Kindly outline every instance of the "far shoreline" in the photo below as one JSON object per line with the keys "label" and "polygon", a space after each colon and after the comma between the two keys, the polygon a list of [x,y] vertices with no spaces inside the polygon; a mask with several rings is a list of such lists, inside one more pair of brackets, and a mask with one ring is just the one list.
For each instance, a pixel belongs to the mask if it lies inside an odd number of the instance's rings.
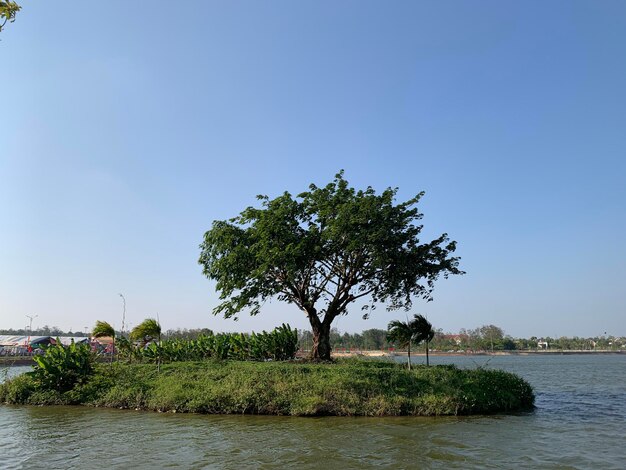
{"label": "far shoreline", "polygon": [[[626,354],[626,350],[514,350],[510,351],[500,351],[452,352],[433,351],[429,352],[429,357],[500,356],[528,356],[543,355],[547,356],[554,355],[621,355]],[[352,351],[333,351],[332,358],[358,357],[388,358],[395,357],[407,357],[407,351],[361,350],[356,350]],[[4,357],[0,357],[0,367],[15,366],[32,365],[33,361],[32,357],[24,356],[8,356]],[[309,351],[298,351],[296,358],[309,358]],[[426,357],[425,352],[412,352],[410,357]],[[109,362],[108,357],[101,362]]]}
{"label": "far shoreline", "polygon": [[[512,356],[521,355],[521,356],[532,355],[605,355],[626,354],[626,350],[513,350],[511,351],[480,351],[454,352],[432,351],[428,352],[430,357],[451,357],[474,356]],[[367,357],[405,357],[409,354],[405,351],[364,350],[356,350],[352,351],[333,351],[332,357],[352,357],[356,356]],[[415,352],[411,351],[411,357],[424,357],[427,355],[423,352]],[[299,351],[297,357],[307,357],[309,351]]]}

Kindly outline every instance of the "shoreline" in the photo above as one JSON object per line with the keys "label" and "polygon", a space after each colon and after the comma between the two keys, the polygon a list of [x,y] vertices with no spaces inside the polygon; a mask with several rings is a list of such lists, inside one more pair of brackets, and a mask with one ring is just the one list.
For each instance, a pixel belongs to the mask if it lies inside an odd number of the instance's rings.
{"label": "shoreline", "polygon": [[[626,354],[626,350],[514,350],[510,351],[495,351],[455,352],[429,351],[429,357],[493,356],[514,356],[519,355],[523,356],[530,355],[605,355]],[[353,351],[332,351],[332,357],[399,357],[407,357],[407,351],[361,350]],[[427,355],[423,352],[415,352],[411,351],[411,357],[424,357]],[[309,351],[299,351],[296,357],[307,357]]]}
{"label": "shoreline", "polygon": [[[433,351],[429,352],[429,357],[451,357],[474,356],[519,356],[542,355],[617,355],[626,354],[626,350],[514,350],[512,351],[501,351],[451,352]],[[332,358],[361,357],[406,357],[408,352],[402,351],[366,350],[357,350],[353,351],[333,351]],[[17,357],[10,356],[6,357],[0,357],[0,367],[7,366],[13,366],[32,365],[34,361],[32,357],[16,356]],[[297,351],[296,358],[308,358],[309,351]],[[411,357],[424,357],[427,355],[422,352],[412,352]],[[108,358],[107,360],[99,362],[108,362]]]}

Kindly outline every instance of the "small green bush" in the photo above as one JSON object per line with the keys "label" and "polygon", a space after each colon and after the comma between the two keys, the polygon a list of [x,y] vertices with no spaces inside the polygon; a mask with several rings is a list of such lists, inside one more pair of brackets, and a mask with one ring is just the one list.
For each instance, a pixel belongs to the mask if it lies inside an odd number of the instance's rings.
{"label": "small green bush", "polygon": [[36,389],[36,384],[32,378],[26,374],[22,374],[12,378],[0,385],[0,402],[5,403],[13,403],[17,404],[22,403],[27,403],[29,398]]}

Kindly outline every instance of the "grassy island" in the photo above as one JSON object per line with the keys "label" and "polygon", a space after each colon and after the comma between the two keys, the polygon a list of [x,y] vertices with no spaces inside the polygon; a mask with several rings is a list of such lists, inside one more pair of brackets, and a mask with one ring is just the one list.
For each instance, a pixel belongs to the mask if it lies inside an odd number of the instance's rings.
{"label": "grassy island", "polygon": [[481,414],[527,410],[534,406],[534,395],[530,384],[512,373],[496,370],[463,370],[453,366],[415,367],[410,372],[402,365],[387,361],[353,360],[329,363],[216,361],[182,362],[161,365],[159,370],[155,364],[98,364],[88,378],[66,391],[58,391],[40,384],[32,375],[23,374],[0,385],[0,401],[4,403],[40,405],[68,404],[158,411],[224,414],[254,414],[308,416],[388,416],[405,415],[424,416]]}

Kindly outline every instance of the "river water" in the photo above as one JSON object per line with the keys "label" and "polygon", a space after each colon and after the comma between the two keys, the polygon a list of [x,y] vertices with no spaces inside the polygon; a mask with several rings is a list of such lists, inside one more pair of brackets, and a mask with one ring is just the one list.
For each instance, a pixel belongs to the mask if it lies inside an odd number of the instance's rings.
{"label": "river water", "polygon": [[[491,468],[626,469],[626,354],[625,355],[431,357],[433,364],[455,363],[461,367],[484,367],[505,369],[521,375],[533,385],[537,394],[536,411],[514,415],[432,418],[303,418],[264,416],[225,416],[166,414],[81,407],[46,407],[0,406],[0,468],[183,468],[323,468],[334,469],[383,468]],[[22,372],[26,368],[13,368],[11,374]]]}

